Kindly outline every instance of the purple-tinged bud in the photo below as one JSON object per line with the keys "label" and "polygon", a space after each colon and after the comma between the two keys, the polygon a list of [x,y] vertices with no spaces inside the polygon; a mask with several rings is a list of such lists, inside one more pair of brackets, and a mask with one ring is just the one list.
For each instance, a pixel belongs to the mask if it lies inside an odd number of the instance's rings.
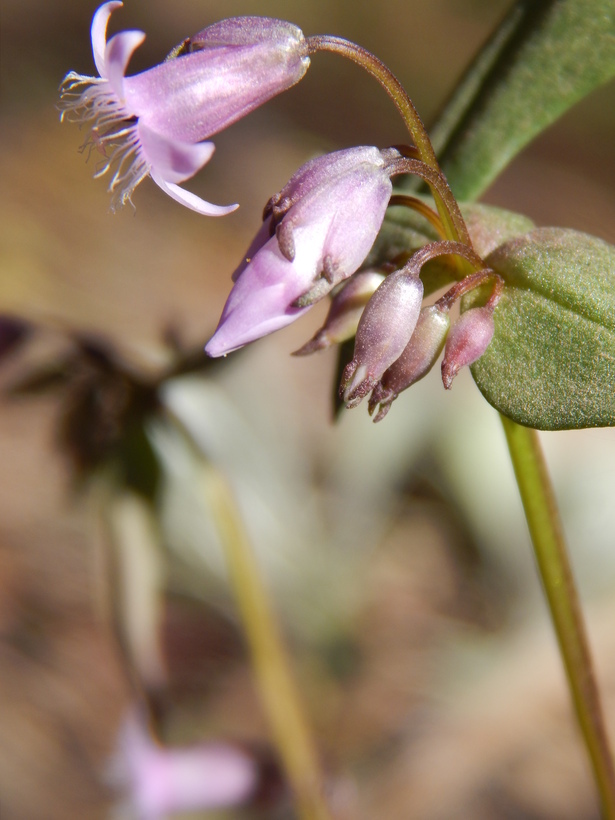
{"label": "purple-tinged bud", "polygon": [[376,147],[358,147],[333,153],[309,162],[296,173],[278,196],[271,199],[265,211],[266,220],[233,277],[235,283],[224,308],[217,330],[205,348],[208,355],[215,357],[223,355],[291,323],[336,285],[356,272],[367,256],[382,224],[392,187],[381,152]]}
{"label": "purple-tinged bud", "polygon": [[471,309],[462,314],[452,327],[447,339],[441,368],[444,387],[449,390],[453,380],[462,367],[472,364],[480,358],[486,350],[494,334],[493,308],[487,306]]}
{"label": "purple-tinged bud", "polygon": [[443,348],[450,326],[450,319],[448,313],[434,305],[421,309],[417,324],[411,339],[399,358],[384,373],[380,382],[375,386],[369,401],[369,411],[371,415],[379,404],[379,411],[374,418],[374,422],[381,421],[386,415],[394,399],[404,390],[424,377],[435,363]]}
{"label": "purple-tinged bud", "polygon": [[353,359],[345,368],[341,384],[341,391],[347,407],[354,407],[370,392],[385,372],[400,356],[411,338],[419,316],[423,294],[423,284],[418,276],[409,274],[403,269],[389,275],[377,289],[364,310],[357,329]]}
{"label": "purple-tinged bud", "polygon": [[118,750],[111,763],[110,776],[114,784],[125,792],[127,807],[141,820],[161,820],[177,813],[213,810],[237,806],[249,800],[257,791],[260,775],[258,763],[249,753],[234,745],[218,742],[179,748],[166,748],[157,744],[135,714],[131,713],[125,720],[120,732]]}
{"label": "purple-tinged bud", "polygon": [[353,337],[356,333],[359,321],[365,307],[374,292],[385,279],[384,274],[371,271],[365,271],[352,276],[333,297],[331,305],[323,327],[319,330],[311,340],[293,354],[298,356],[310,354],[327,348],[335,344],[339,344]]}
{"label": "purple-tinged bud", "polygon": [[186,206],[203,214],[217,216],[232,212],[237,206],[215,206],[178,186],[205,165],[214,151],[213,143],[204,141],[301,79],[310,63],[306,42],[301,31],[290,23],[269,18],[247,17],[226,20],[207,28],[177,48],[165,62],[142,73],[126,77],[125,70],[134,51],[146,37],[139,31],[123,31],[106,41],[106,28],[111,13],[122,6],[122,2],[113,0],[99,7],[92,20],[91,35],[94,60],[100,77],[89,77],[71,71],[64,79],[61,92],[62,116],[92,125],[84,147],[98,150],[104,159],[96,173],[97,178],[113,168],[113,175],[109,188],[114,195],[114,206],[129,201],[136,186],[148,175],[169,195]]}

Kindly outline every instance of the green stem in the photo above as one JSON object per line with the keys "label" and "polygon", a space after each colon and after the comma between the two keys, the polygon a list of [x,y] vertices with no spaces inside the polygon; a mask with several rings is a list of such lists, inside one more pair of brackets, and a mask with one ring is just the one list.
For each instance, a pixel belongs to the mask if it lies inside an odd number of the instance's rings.
{"label": "green stem", "polygon": [[519,425],[506,417],[501,416],[526,516],[538,566],[562,656],[573,702],[602,802],[604,817],[608,820],[615,820],[615,773],[583,619],[568,557],[563,533],[552,488],[536,431]]}
{"label": "green stem", "polygon": [[442,225],[442,222],[438,214],[424,201],[413,196],[402,194],[393,194],[389,201],[389,207],[396,206],[402,206],[410,208],[425,218],[437,233],[440,238],[444,240],[447,238]]}

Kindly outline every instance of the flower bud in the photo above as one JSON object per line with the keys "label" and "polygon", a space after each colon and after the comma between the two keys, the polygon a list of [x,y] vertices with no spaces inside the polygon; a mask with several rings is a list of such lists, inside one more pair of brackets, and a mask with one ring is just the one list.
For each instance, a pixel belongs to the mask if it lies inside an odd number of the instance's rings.
{"label": "flower bud", "polygon": [[393,401],[400,393],[424,377],[431,368],[442,351],[450,325],[449,314],[434,305],[422,309],[413,334],[408,344],[400,356],[384,373],[381,380],[375,387],[369,401],[369,409],[370,415],[380,405],[378,412],[374,418],[374,422],[381,421],[388,412]]}
{"label": "flower bud", "polygon": [[294,353],[294,355],[307,355],[317,351],[325,349],[335,344],[339,344],[351,338],[355,335],[360,318],[367,303],[375,291],[385,278],[382,273],[365,271],[353,275],[334,296],[327,316],[324,325],[308,343]]}
{"label": "flower bud", "polygon": [[358,147],[333,153],[309,162],[294,175],[279,195],[271,199],[265,211],[266,218],[246,257],[233,276],[235,283],[224,308],[217,330],[205,348],[208,356],[221,356],[291,323],[336,285],[353,274],[361,265],[371,248],[383,221],[392,186],[380,151],[374,147]]}
{"label": "flower bud", "polygon": [[341,386],[343,398],[348,407],[354,407],[370,392],[385,372],[399,357],[408,343],[418,321],[423,294],[423,286],[419,277],[408,273],[403,269],[389,275],[377,289],[364,310],[357,329],[353,359],[344,370]]}
{"label": "flower bud", "polygon": [[447,339],[441,368],[443,384],[446,389],[450,389],[453,380],[460,369],[464,366],[472,364],[480,358],[486,350],[494,334],[493,308],[487,306],[470,309],[461,315],[452,327]]}

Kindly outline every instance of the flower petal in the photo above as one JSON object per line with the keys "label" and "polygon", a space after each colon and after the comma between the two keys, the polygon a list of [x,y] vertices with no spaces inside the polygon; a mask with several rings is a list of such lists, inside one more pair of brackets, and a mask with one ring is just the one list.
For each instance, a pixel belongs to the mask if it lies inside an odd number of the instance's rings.
{"label": "flower petal", "polygon": [[113,11],[123,6],[123,3],[118,0],[113,0],[100,6],[94,15],[91,27],[91,38],[94,61],[100,77],[107,79],[107,74],[105,61],[106,43],[106,31],[109,18]]}
{"label": "flower petal", "polygon": [[181,183],[195,175],[210,159],[215,149],[213,142],[205,142],[193,144],[167,138],[139,122],[137,128],[143,155],[151,167],[156,171],[157,175],[169,183]]}
{"label": "flower petal", "polygon": [[293,303],[312,283],[318,271],[319,252],[327,225],[317,224],[312,226],[299,228],[296,233],[297,253],[295,260],[291,262],[281,253],[275,235],[263,245],[235,282],[224,308],[216,331],[205,347],[206,354],[213,357],[225,355],[255,340],[278,330],[293,322],[310,308],[293,307]]}
{"label": "flower petal", "polygon": [[105,64],[106,76],[119,100],[124,102],[124,75],[129,61],[134,51],[145,39],[145,33],[137,30],[132,31],[125,31],[117,34],[107,43],[105,53]]}
{"label": "flower petal", "polygon": [[309,64],[306,42],[299,29],[286,22],[267,18],[248,17],[228,20],[202,32],[189,42],[196,50],[164,62],[148,70],[126,78],[125,89],[128,106],[142,120],[159,133],[188,142],[199,142],[224,129],[276,95],[289,88],[303,77]]}
{"label": "flower petal", "polygon": [[209,203],[192,193],[181,188],[176,184],[167,182],[152,169],[150,173],[153,180],[162,190],[172,198],[190,209],[207,216],[224,216],[236,210],[239,206],[238,204],[227,206],[220,206]]}

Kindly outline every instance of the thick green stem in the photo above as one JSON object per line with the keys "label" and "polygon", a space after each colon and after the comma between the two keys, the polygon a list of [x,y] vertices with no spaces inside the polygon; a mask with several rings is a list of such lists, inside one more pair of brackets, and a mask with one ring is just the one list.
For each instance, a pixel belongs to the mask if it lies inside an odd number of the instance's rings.
{"label": "thick green stem", "polygon": [[553,621],[576,713],[591,762],[596,783],[601,797],[604,816],[608,820],[615,820],[615,773],[583,619],[568,557],[563,533],[552,488],[536,431],[519,425],[506,417],[501,416],[525,512],[539,570]]}
{"label": "thick green stem", "polygon": [[214,467],[206,469],[205,487],[209,503],[225,552],[230,579],[240,611],[263,706],[290,784],[294,792],[300,817],[304,820],[326,820],[330,816],[322,794],[322,780],[316,754],[302,709],[287,657],[249,541],[240,521],[231,491],[221,474]]}

